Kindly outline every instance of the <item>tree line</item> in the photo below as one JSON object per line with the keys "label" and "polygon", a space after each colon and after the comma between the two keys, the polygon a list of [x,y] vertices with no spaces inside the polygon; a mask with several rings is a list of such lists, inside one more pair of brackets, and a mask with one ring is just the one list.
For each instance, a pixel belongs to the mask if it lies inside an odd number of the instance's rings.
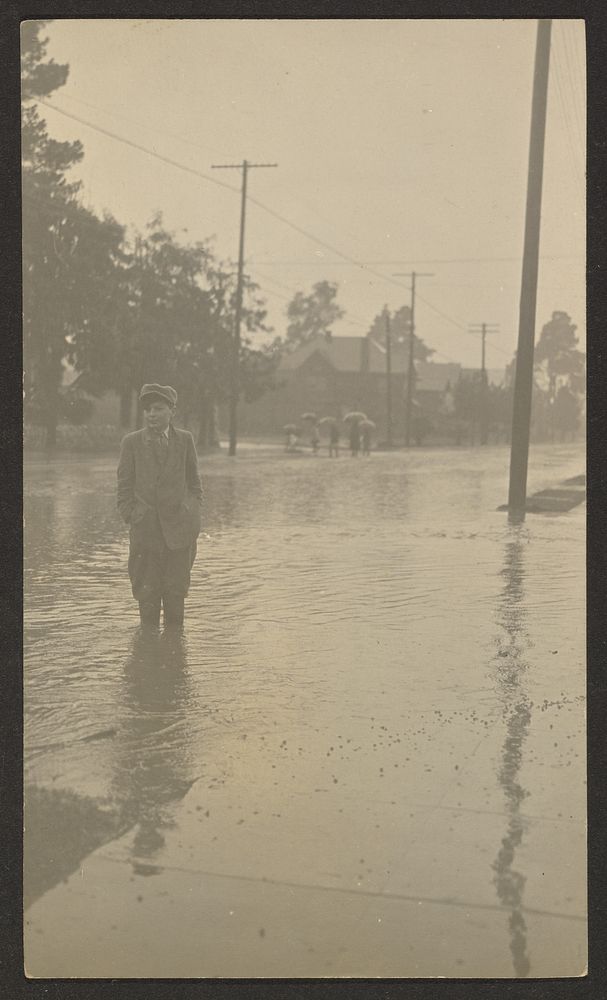
{"label": "tree line", "polygon": [[[165,227],[160,214],[151,219],[143,233],[127,234],[127,229],[107,212],[101,218],[79,201],[80,184],[69,180],[69,170],[84,157],[81,142],[59,142],[50,137],[35,101],[48,96],[65,83],[70,68],[46,58],[48,39],[43,36],[44,21],[28,21],[22,25],[22,192],[23,205],[24,419],[45,427],[47,447],[55,445],[58,423],[86,419],[90,399],[112,389],[119,395],[121,422],[126,429],[135,423],[134,392],[144,382],[171,382],[179,393],[182,419],[198,421],[200,445],[211,446],[217,434],[213,419],[218,405],[228,397],[236,289],[236,267],[232,262],[218,260],[210,242],[184,243]],[[240,365],[241,393],[250,402],[273,385],[278,358],[275,346],[254,348],[251,335],[271,332],[266,324],[266,310],[257,285],[245,276]],[[66,361],[78,372],[75,382],[66,390],[62,382]]]}

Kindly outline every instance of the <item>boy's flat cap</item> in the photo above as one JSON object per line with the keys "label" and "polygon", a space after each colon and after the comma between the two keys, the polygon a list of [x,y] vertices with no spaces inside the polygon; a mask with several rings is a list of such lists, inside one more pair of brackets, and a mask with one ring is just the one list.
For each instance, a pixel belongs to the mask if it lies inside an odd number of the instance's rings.
{"label": "boy's flat cap", "polygon": [[170,386],[165,386],[157,384],[145,384],[141,389],[139,395],[140,402],[147,396],[157,396],[167,401],[172,408],[177,404],[177,393],[175,389]]}

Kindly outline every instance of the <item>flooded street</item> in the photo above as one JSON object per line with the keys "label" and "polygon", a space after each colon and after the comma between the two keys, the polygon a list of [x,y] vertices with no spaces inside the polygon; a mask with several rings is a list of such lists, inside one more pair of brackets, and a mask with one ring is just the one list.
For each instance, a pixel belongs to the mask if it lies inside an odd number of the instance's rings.
{"label": "flooded street", "polygon": [[[498,508],[507,498],[508,451],[502,448],[412,451],[333,460],[244,447],[237,459],[200,458],[206,515],[186,607],[185,635],[141,634],[127,575],[128,535],[115,510],[115,461],[112,457],[28,461],[25,468],[26,708],[26,967],[36,977],[568,976],[584,973],[586,949],[585,831],[584,508],[557,515],[529,515],[523,526],[510,526]],[[533,447],[530,458],[529,493],[585,471],[581,445]]]}

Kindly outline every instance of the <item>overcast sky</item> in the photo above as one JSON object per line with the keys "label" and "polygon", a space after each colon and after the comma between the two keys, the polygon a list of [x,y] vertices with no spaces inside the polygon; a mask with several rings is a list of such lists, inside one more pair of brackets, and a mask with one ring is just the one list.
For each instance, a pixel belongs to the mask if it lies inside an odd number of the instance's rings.
{"label": "overcast sky", "polygon": [[[321,21],[89,20],[56,20],[48,25],[49,55],[71,67],[68,82],[50,98],[57,108],[213,178],[201,179],[49,109],[41,108],[53,137],[83,141],[85,160],[74,172],[83,182],[83,200],[97,210],[108,209],[121,223],[142,228],[156,210],[162,210],[167,227],[191,241],[214,236],[219,256],[237,258],[240,172],[211,170],[212,163],[277,162],[279,167],[249,172],[249,194],[313,238],[309,238],[256,205],[247,206],[246,267],[263,288],[275,333],[284,333],[287,299],[322,279],[336,280],[346,316],[334,329],[337,334],[363,334],[386,302],[393,310],[410,301],[409,278],[394,277],[394,272],[433,271],[432,277],[418,279],[417,332],[436,352],[436,361],[457,360],[470,367],[480,364],[480,340],[467,326],[485,321],[501,327],[487,342],[487,366],[501,369],[516,346],[536,20],[325,20]],[[542,223],[538,330],[556,309],[570,313],[585,344],[584,254],[585,90],[583,21],[553,21]],[[368,265],[360,268],[338,254]]]}

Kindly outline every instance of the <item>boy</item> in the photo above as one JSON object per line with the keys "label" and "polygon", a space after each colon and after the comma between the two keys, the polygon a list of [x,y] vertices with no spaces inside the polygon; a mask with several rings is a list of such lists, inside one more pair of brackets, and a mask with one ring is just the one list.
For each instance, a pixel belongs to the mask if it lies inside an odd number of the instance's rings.
{"label": "boy", "polygon": [[175,428],[172,424],[178,393],[170,386],[145,384],[140,393],[145,425],[142,429],[126,435],[122,441],[118,471],[117,505],[122,518],[130,526],[129,574],[133,595],[139,603],[141,623],[158,626],[162,603],[165,625],[182,627],[184,615],[184,600],[189,588],[191,567],[196,554],[196,542],[201,523],[202,491],[194,442],[191,432]]}

